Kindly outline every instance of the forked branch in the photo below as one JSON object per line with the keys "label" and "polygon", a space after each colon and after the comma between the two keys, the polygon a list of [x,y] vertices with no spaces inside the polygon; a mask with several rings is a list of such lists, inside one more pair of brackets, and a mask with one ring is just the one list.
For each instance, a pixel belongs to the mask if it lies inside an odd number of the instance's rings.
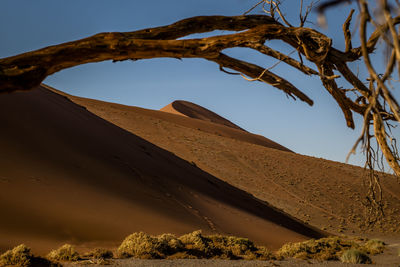
{"label": "forked branch", "polygon": [[[311,8],[306,10],[306,14],[300,16],[300,27],[295,27],[288,22],[279,6],[279,1],[263,1],[257,2],[254,7],[269,5],[269,15],[248,15],[228,17],[224,16],[204,16],[185,19],[169,25],[130,32],[120,32],[100,33],[84,39],[48,47],[7,58],[0,59],[0,93],[18,90],[28,90],[37,86],[48,76],[60,70],[87,63],[109,60],[118,61],[166,57],[175,58],[200,58],[214,62],[225,72],[232,73],[225,69],[231,69],[253,80],[269,84],[282,91],[287,95],[313,106],[313,100],[288,80],[272,72],[268,68],[225,55],[224,50],[230,48],[244,47],[252,49],[263,55],[293,67],[293,71],[300,71],[305,74],[318,76],[343,113],[348,127],[354,128],[353,113],[361,114],[367,122],[373,122],[377,139],[381,139],[379,143],[394,171],[400,176],[399,159],[386,153],[394,150],[388,146],[383,122],[390,120],[400,120],[398,103],[385,84],[398,61],[400,53],[397,44],[392,45],[395,49],[385,74],[382,78],[374,72],[370,77],[377,86],[377,90],[369,88],[348,68],[347,63],[366,57],[372,52],[384,32],[390,31],[393,38],[399,36],[394,26],[400,22],[400,17],[391,18],[389,13],[384,13],[387,19],[385,23],[377,28],[367,40],[367,36],[362,36],[362,46],[352,49],[352,37],[349,29],[353,12],[352,10],[343,27],[346,46],[345,52],[335,49],[330,38],[314,29],[304,27],[305,20]],[[300,62],[283,53],[268,46],[268,40],[279,40],[288,44],[300,55]],[[336,81],[340,76],[334,73],[336,69],[353,88],[358,97],[354,101],[346,95],[348,90],[339,88]],[[192,34],[210,32],[215,30],[224,30],[236,32],[225,35],[217,35],[205,38],[191,39],[179,39]],[[322,5],[321,10],[333,5],[344,1],[329,1]],[[283,25],[274,19],[277,13],[284,23]],[[306,65],[303,61],[304,56],[308,60]],[[364,18],[364,27],[368,20]]]}

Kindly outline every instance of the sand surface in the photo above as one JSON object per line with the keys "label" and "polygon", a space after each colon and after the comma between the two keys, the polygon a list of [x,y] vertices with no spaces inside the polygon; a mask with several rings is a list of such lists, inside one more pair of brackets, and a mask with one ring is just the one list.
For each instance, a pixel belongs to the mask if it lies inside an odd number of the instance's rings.
{"label": "sand surface", "polygon": [[[394,176],[386,175],[382,178],[385,218],[374,224],[364,223],[373,218],[364,206],[367,187],[363,185],[368,173],[359,167],[288,152],[289,150],[270,140],[258,142],[262,139],[252,139],[255,135],[206,121],[194,120],[177,115],[76,97],[67,96],[73,101],[101,117],[161,147],[194,164],[206,172],[263,200],[305,222],[334,234],[358,235],[384,239],[389,242],[397,242],[400,237],[400,183]],[[218,128],[223,126],[223,131]]]}
{"label": "sand surface", "polygon": [[[377,266],[397,266],[398,258],[396,254],[400,244],[400,185],[394,177],[387,175],[382,181],[386,218],[379,223],[368,225],[364,223],[369,216],[363,204],[366,188],[361,185],[366,176],[362,168],[321,159],[299,155],[269,139],[226,125],[220,120],[212,120],[212,114],[206,112],[207,118],[197,118],[71,96],[44,86],[32,91],[0,95],[0,122],[2,126],[0,134],[0,201],[0,252],[23,242],[33,248],[34,253],[42,255],[64,243],[73,243],[82,251],[95,247],[116,248],[125,236],[136,231],[145,231],[151,234],[170,232],[180,235],[200,228],[207,233],[217,232],[247,237],[274,250],[287,241],[298,241],[321,236],[320,228],[334,234],[341,233],[381,238],[388,242],[393,251],[376,257]],[[278,266],[304,266],[304,262],[289,261],[270,263],[216,261],[200,261],[184,261],[184,266]],[[114,262],[114,266],[180,266],[181,261],[151,261],[129,260]],[[342,266],[337,263],[316,264],[326,266]]]}
{"label": "sand surface", "polygon": [[[24,242],[37,254],[43,254],[65,243],[72,243],[82,250],[97,247],[116,247],[129,233],[143,230],[149,234],[174,233],[178,235],[201,229],[206,233],[220,233],[246,237],[274,249],[289,241],[298,241],[322,236],[321,232],[278,210],[248,193],[203,171],[192,162],[185,160],[150,142],[95,115],[67,98],[41,87],[31,91],[0,95],[0,122],[2,126],[0,133],[0,213],[0,252]],[[176,132],[186,129],[209,136],[210,145],[221,137],[249,147],[249,141],[238,141],[230,137],[223,137],[176,124]],[[171,132],[167,133],[162,130],[165,122],[157,117],[153,117],[154,134],[163,136],[173,142],[178,138]],[[141,115],[144,121],[134,121],[135,126],[143,123],[145,129],[148,116]],[[107,114],[114,115],[113,110],[105,110]],[[245,134],[243,131],[220,126]],[[293,153],[280,151],[288,155]]]}
{"label": "sand surface", "polygon": [[[213,259],[201,260],[151,260],[129,259],[123,259],[111,260],[108,265],[99,265],[102,266],[108,266],[151,267],[178,267],[182,266],[193,267],[258,267],[292,267],[315,266],[340,267],[346,266],[359,267],[367,266],[382,267],[396,267],[400,266],[400,257],[397,252],[400,247],[400,243],[395,245],[389,245],[383,254],[372,256],[372,264],[352,264],[342,263],[338,261],[324,261],[310,260],[288,259],[277,261],[257,261],[235,260],[217,260]],[[89,266],[82,264],[80,265],[67,263],[64,267],[83,266]]]}

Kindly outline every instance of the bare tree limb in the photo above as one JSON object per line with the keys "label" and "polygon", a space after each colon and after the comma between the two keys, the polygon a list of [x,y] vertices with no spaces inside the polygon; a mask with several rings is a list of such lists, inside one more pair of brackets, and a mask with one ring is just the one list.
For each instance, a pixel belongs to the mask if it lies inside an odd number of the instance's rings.
{"label": "bare tree limb", "polygon": [[258,66],[247,62],[232,58],[224,54],[220,53],[218,57],[209,58],[208,60],[214,61],[223,67],[229,68],[244,74],[252,78],[257,79],[264,82],[272,85],[277,88],[281,89],[283,91],[287,94],[293,97],[295,96],[302,100],[310,105],[313,105],[313,101],[309,97],[299,90],[293,85],[281,77],[278,76],[269,71]]}
{"label": "bare tree limb", "polygon": [[[352,37],[349,29],[354,10],[352,10],[343,25],[346,46],[345,51],[335,49],[330,38],[314,29],[304,27],[305,21],[311,9],[310,5],[303,16],[303,1],[301,1],[300,26],[296,28],[288,22],[281,11],[279,1],[263,0],[256,3],[248,12],[262,4],[262,8],[272,15],[248,15],[228,17],[222,16],[202,16],[185,19],[169,25],[130,32],[121,32],[101,33],[79,40],[49,47],[6,58],[0,59],[0,92],[19,90],[28,90],[37,86],[48,76],[58,71],[82,64],[107,60],[119,61],[166,57],[175,58],[201,58],[217,63],[222,71],[229,74],[245,75],[247,80],[264,82],[275,87],[294,99],[299,99],[313,106],[313,100],[289,81],[266,68],[228,56],[222,52],[227,48],[246,47],[276,59],[281,63],[286,64],[307,75],[318,75],[323,85],[337,103],[343,113],[348,127],[354,128],[353,112],[362,115],[364,119],[362,134],[351,151],[362,141],[367,148],[368,162],[376,157],[370,146],[372,137],[369,132],[369,126],[373,124],[375,135],[382,152],[395,172],[400,176],[397,150],[384,126],[389,120],[400,122],[400,109],[399,104],[386,85],[396,65],[400,68],[400,42],[395,25],[400,24],[400,16],[392,18],[387,2],[383,0],[386,21],[379,26],[372,20],[368,12],[368,3],[364,0],[359,0],[361,13],[360,32],[360,47],[352,48]],[[385,34],[390,31],[394,49],[383,76],[377,74],[369,57],[374,50],[380,38],[387,40]],[[363,58],[370,75],[369,88],[349,69],[346,62],[352,62]],[[300,62],[281,52],[271,48],[266,44],[270,40],[279,40],[290,45],[299,56]],[[179,39],[192,34],[210,32],[215,30],[233,31],[234,33],[195,39],[191,38]],[[320,12],[331,6],[350,1],[337,0],[324,2],[319,8]],[[335,80],[342,76],[353,88],[349,89],[340,89]],[[373,33],[367,39],[366,28],[367,22],[374,22],[376,27]],[[315,65],[315,69],[303,64],[302,56]],[[354,93],[356,98],[354,101],[346,95],[347,91]],[[274,18],[276,12],[285,24],[278,23]],[[341,76],[335,75],[334,69],[338,70]],[[269,4],[269,11],[265,10],[265,4]],[[232,69],[238,73],[229,72],[225,69]],[[375,178],[371,178],[370,182],[374,185]]]}
{"label": "bare tree limb", "polygon": [[[324,86],[328,91],[334,98],[338,104],[342,111],[346,120],[347,126],[353,129],[355,127],[352,113],[348,105],[347,104],[345,93],[340,90],[337,85],[334,79],[328,79],[321,77],[321,80],[324,85]],[[327,76],[333,76],[333,72],[332,67],[327,64],[326,64],[319,66],[319,70],[322,75]]]}

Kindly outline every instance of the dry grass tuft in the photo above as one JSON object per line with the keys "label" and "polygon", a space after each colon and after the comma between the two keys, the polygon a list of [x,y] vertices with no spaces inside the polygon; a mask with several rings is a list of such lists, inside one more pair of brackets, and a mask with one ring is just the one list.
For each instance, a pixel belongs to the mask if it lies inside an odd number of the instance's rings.
{"label": "dry grass tuft", "polygon": [[30,266],[32,263],[33,255],[31,252],[30,248],[22,244],[10,250],[9,250],[0,256],[0,266]]}
{"label": "dry grass tuft", "polygon": [[355,249],[350,249],[345,251],[344,251],[340,258],[340,261],[344,263],[361,264],[368,264],[372,263],[372,262],[368,255],[365,253],[359,250]]}
{"label": "dry grass tuft", "polygon": [[52,250],[47,256],[50,260],[61,261],[75,261],[79,260],[79,255],[75,250],[74,246],[67,244],[65,244],[56,250]]}
{"label": "dry grass tuft", "polygon": [[230,236],[213,235],[209,236],[204,236],[201,231],[196,231],[184,235],[178,238],[170,234],[165,234],[158,236],[151,236],[141,232],[132,234],[124,240],[118,250],[118,256],[123,258],[130,257],[152,259],[156,258],[181,259],[212,258],[229,259],[263,259],[267,260],[273,258],[272,253],[265,248],[255,246],[253,242],[245,238],[241,238]]}

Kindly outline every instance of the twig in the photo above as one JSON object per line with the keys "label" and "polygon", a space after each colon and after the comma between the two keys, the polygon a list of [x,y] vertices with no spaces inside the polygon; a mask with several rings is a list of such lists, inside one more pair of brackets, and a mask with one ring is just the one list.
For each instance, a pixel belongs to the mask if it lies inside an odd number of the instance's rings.
{"label": "twig", "polygon": [[266,0],[267,3],[271,3],[275,8],[273,9],[277,11],[280,17],[285,24],[290,27],[293,27],[292,24],[291,24],[287,21],[285,17],[282,13],[279,7],[280,3],[279,1],[275,1],[271,0],[270,1]]}
{"label": "twig", "polygon": [[307,103],[311,106],[313,105],[313,101],[306,95],[292,84],[285,79],[271,72],[256,65],[230,57],[222,53],[220,53],[218,57],[212,58],[207,59],[215,62],[221,66],[235,70],[253,79],[260,76],[261,73],[263,73],[262,77],[258,80],[267,83],[283,91],[287,94],[293,98],[297,97],[299,99]]}
{"label": "twig", "polygon": [[[318,72],[303,64],[286,55],[271,48],[267,46],[257,43],[246,43],[245,46],[248,47],[252,48],[264,54],[275,58],[286,63],[287,64],[299,70],[308,75],[318,75]],[[294,51],[289,54],[289,55],[293,53]]]}
{"label": "twig", "polygon": [[343,25],[343,29],[345,40],[345,52],[349,52],[352,48],[351,38],[351,34],[349,29],[351,20],[352,18],[353,12],[354,14],[354,9],[351,9],[350,13],[347,18]]}
{"label": "twig", "polygon": [[243,15],[247,15],[248,14],[253,10],[259,6],[261,4],[265,2],[266,1],[262,0],[260,1],[250,8],[250,9],[243,13]]}

